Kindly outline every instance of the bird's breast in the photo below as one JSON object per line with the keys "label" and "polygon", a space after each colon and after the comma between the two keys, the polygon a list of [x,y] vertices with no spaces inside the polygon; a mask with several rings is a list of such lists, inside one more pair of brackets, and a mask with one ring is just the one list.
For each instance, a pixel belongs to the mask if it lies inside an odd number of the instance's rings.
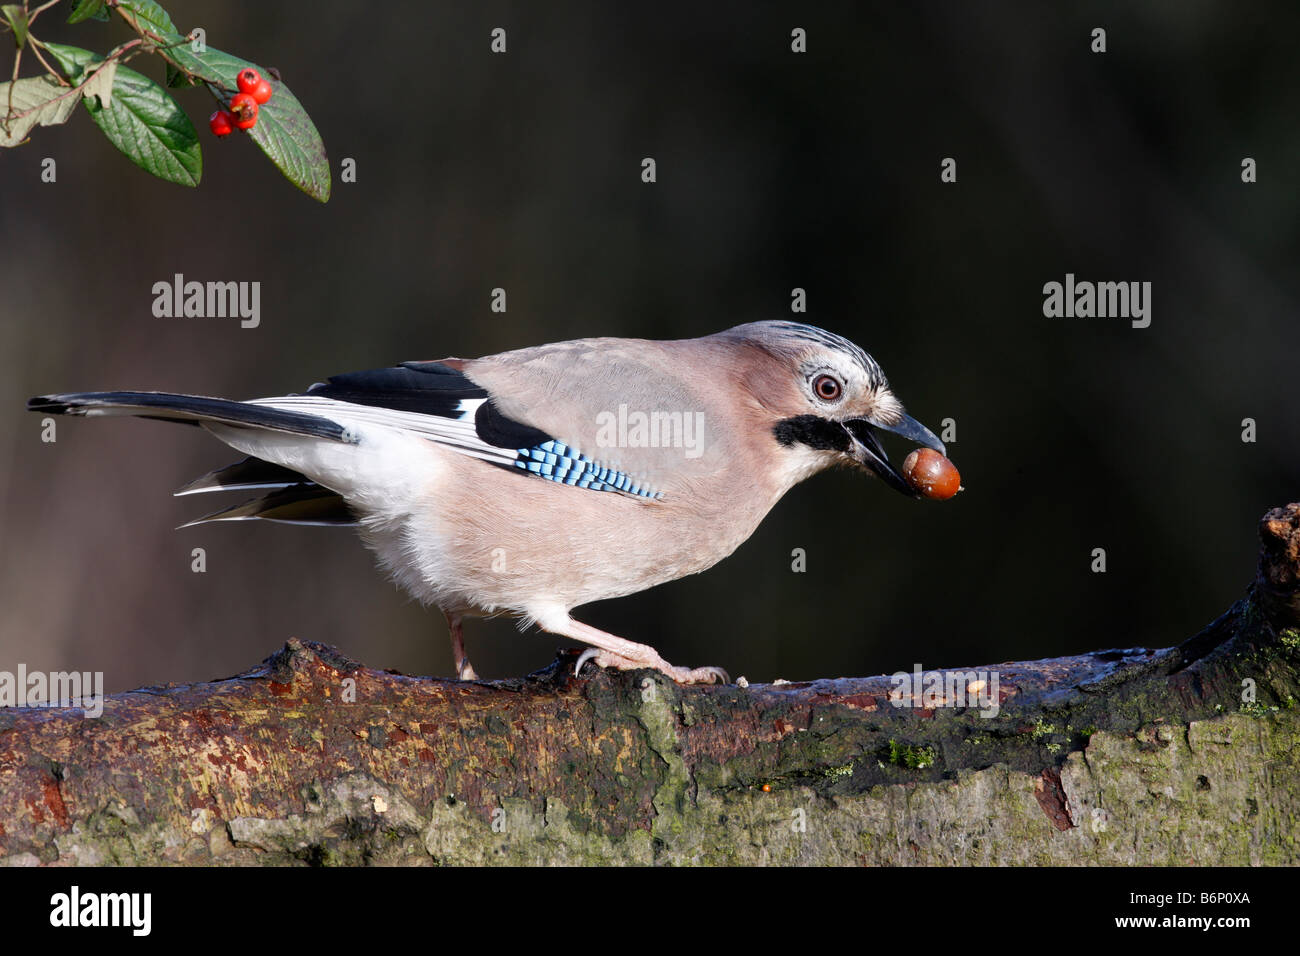
{"label": "bird's breast", "polygon": [[558,602],[568,607],[636,592],[708,568],[732,552],[749,537],[773,503],[753,483],[726,490],[699,485],[667,491],[662,499],[650,500],[561,484],[439,450],[445,461],[435,480],[399,521],[370,522],[382,540],[377,548],[397,577],[411,591],[411,577],[420,579],[423,600],[493,611],[520,610],[540,602]]}

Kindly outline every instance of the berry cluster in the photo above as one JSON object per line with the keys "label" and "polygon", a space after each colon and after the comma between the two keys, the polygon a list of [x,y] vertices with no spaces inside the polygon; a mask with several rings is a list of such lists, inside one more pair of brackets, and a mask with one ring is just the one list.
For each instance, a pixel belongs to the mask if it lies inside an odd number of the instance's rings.
{"label": "berry cluster", "polygon": [[236,127],[247,131],[256,125],[260,105],[269,101],[273,92],[270,82],[264,78],[254,68],[244,68],[237,76],[238,93],[232,98],[228,108],[219,109],[210,115],[209,124],[211,132],[218,137],[229,135]]}

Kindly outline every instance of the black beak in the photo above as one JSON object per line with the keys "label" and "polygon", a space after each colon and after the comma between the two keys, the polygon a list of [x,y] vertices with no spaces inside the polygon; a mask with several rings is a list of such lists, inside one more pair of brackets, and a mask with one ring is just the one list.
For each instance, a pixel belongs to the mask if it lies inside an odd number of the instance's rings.
{"label": "black beak", "polygon": [[851,438],[849,453],[853,458],[876,474],[892,488],[910,497],[920,497],[901,473],[891,464],[876,435],[877,429],[891,432],[946,456],[946,447],[930,430],[906,414],[901,414],[896,424],[886,424],[868,419],[852,419],[841,423]]}

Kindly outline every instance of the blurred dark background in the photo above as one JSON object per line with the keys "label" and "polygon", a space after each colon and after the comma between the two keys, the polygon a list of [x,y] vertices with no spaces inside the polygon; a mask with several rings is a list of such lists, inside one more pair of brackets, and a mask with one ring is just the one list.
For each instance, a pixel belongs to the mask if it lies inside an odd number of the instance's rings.
{"label": "blurred dark background", "polygon": [[[815,678],[1041,657],[1110,646],[1164,646],[1188,636],[1239,597],[1253,573],[1259,515],[1300,495],[1300,418],[1296,415],[1300,233],[1299,8],[1295,3],[892,4],[230,3],[166,3],[181,29],[204,25],[211,45],[277,68],[315,119],[335,165],[334,198],[323,207],[293,189],[249,142],[208,136],[206,92],[177,94],[203,134],[204,182],[194,191],[156,181],[115,151],[84,114],[0,155],[0,537],[0,668],[104,670],[109,690],[225,676],[251,666],[293,636],[335,644],[368,664],[422,674],[451,673],[444,622],[387,583],[350,531],[238,522],[174,531],[212,502],[170,497],[179,484],[238,457],[198,430],[134,420],[58,420],[58,443],[45,445],[24,400],[41,392],[135,387],[243,398],[294,391],[335,372],[448,355],[472,356],[578,336],[692,337],[756,319],[788,318],[791,288],[808,289],[808,321],[852,338],[879,359],[912,414],[935,429],[951,416],[966,492],[950,503],[910,501],[856,472],[831,472],[793,490],[737,554],[705,574],[576,612],[579,619],[656,647],[675,664],[716,664],[755,680]],[[261,280],[262,326],[245,331],[235,319],[155,319],[151,285],[178,272],[197,280]],[[1045,319],[1042,286],[1070,272],[1082,279],[1153,282],[1153,323],[1145,330],[1118,319]],[[546,664],[562,641],[498,620],[468,624],[469,654],[483,676],[518,675]],[[36,34],[105,51],[128,36],[119,23],[49,29],[65,10],[46,14]],[[509,313],[490,312],[490,289],[507,289]],[[340,183],[337,163],[355,157],[359,181]],[[509,53],[491,54],[489,32],[505,27]],[[1106,28],[1108,53],[1090,53],[1090,30]],[[940,183],[942,158],[958,160],[958,183]],[[808,53],[790,52],[791,28],[807,29]],[[657,159],[658,183],[641,183],[640,160]],[[1258,161],[1258,183],[1241,183],[1242,157]],[[1089,571],[1094,547],[1107,549],[1108,573]],[[57,159],[58,183],[40,183],[45,156]],[[207,573],[190,572],[192,548],[207,549]],[[791,549],[807,549],[807,573],[791,572]],[[1245,417],[1258,421],[1258,442],[1240,440]]]}

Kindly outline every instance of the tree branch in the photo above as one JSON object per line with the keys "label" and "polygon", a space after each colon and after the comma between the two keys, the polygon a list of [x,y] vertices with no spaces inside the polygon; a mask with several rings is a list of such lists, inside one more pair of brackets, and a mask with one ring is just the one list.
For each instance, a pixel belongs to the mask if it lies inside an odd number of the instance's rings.
{"label": "tree branch", "polygon": [[[562,651],[550,668],[522,679],[473,683],[415,678],[366,668],[323,645],[292,641],[260,666],[229,680],[143,689],[110,697],[98,719],[71,708],[0,710],[0,861],[56,863],[675,863],[1065,864],[1299,863],[1300,760],[1300,504],[1264,516],[1259,573],[1245,596],[1198,634],[1173,649],[1106,649],[1079,656],[970,669],[932,694],[887,677],[741,687],[681,687],[649,671],[571,676],[576,651]],[[995,717],[955,697],[969,689],[998,704]]]}

